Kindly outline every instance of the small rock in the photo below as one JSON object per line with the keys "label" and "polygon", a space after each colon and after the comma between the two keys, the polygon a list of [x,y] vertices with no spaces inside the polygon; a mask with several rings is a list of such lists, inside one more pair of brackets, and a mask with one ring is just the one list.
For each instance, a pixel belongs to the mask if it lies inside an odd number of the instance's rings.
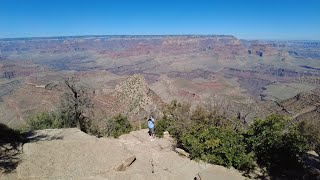
{"label": "small rock", "polygon": [[22,151],[23,148],[21,147],[23,147],[20,143],[17,147],[18,152],[19,151]]}
{"label": "small rock", "polygon": [[184,149],[179,148],[175,148],[175,151],[180,155],[188,157],[191,155],[183,150]]}
{"label": "small rock", "polygon": [[168,131],[166,131],[163,133],[163,137],[166,138],[170,138],[170,135]]}
{"label": "small rock", "polygon": [[125,169],[131,165],[136,159],[136,156],[133,156],[129,158],[122,163],[117,169],[117,171],[125,171]]}
{"label": "small rock", "polygon": [[317,157],[319,157],[319,155],[314,151],[309,151],[306,153],[313,155]]}
{"label": "small rock", "polygon": [[3,147],[4,148],[7,150],[11,150],[13,147],[9,144],[4,144]]}

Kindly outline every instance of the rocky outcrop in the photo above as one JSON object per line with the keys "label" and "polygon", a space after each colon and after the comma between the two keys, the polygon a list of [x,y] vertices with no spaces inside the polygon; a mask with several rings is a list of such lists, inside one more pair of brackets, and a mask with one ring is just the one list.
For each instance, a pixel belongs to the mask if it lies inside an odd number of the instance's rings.
{"label": "rocky outcrop", "polygon": [[129,77],[124,81],[116,85],[114,92],[107,97],[103,99],[99,99],[98,104],[102,106],[102,107],[106,105],[106,109],[110,110],[110,114],[115,115],[118,113],[123,113],[130,117],[128,119],[134,120],[139,118],[143,118],[151,113],[156,114],[160,114],[160,110],[164,104],[160,97],[152,90],[149,88],[148,84],[143,76],[139,74],[134,75]]}
{"label": "rocky outcrop", "polygon": [[122,82],[115,87],[115,95],[120,103],[128,107],[129,112],[136,113],[141,109],[147,110],[153,103],[152,99],[153,98],[147,95],[150,94],[150,88],[149,88],[147,83],[142,75],[134,74],[136,75],[130,76],[126,81]]}
{"label": "rocky outcrop", "polygon": [[23,149],[22,161],[18,166],[16,175],[18,179],[76,179],[88,177],[105,175],[113,171],[118,171],[125,170],[135,159],[135,155],[129,151],[118,141],[114,139],[103,138],[99,139],[84,133],[76,129],[58,129],[56,130],[47,130],[37,131],[34,136],[30,137],[33,142],[24,144]]}
{"label": "rocky outcrop", "polygon": [[180,155],[173,150],[173,140],[169,137],[158,139],[151,141],[146,129],[138,131],[134,131],[129,134],[120,136],[119,139],[109,138],[97,138],[86,134],[76,129],[57,129],[53,130],[46,130],[36,131],[34,135],[30,136],[31,142],[24,144],[23,149],[22,160],[14,173],[6,174],[1,175],[1,179],[21,179],[25,180],[42,179],[91,179],[120,180],[125,179],[129,180],[172,179],[194,179],[198,177],[205,179],[209,174],[220,179],[245,179],[239,172],[233,169],[229,169],[219,166],[194,161]]}

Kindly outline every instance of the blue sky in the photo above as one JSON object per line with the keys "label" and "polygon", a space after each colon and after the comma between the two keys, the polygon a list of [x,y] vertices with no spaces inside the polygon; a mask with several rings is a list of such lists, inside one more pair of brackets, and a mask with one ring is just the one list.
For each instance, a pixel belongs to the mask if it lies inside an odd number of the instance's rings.
{"label": "blue sky", "polygon": [[156,34],[223,34],[234,35],[239,38],[248,39],[271,39],[320,40],[320,0],[210,0],[103,0],[4,0],[0,0],[0,38],[23,37],[61,36],[78,35],[112,35],[131,34],[135,35]]}

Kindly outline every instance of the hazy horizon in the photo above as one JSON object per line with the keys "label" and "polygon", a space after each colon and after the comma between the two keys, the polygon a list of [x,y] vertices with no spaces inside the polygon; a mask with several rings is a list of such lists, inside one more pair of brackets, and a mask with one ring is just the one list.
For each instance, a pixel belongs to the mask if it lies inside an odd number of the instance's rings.
{"label": "hazy horizon", "polygon": [[320,41],[320,39],[275,39],[269,38],[271,39],[265,38],[261,39],[247,38],[240,38],[236,36],[229,34],[94,34],[92,35],[68,35],[48,36],[36,36],[16,37],[10,37],[0,38],[0,40],[8,40],[27,39],[42,39],[61,38],[70,38],[74,37],[77,38],[96,37],[119,36],[232,36],[238,39],[243,40],[252,41],[256,40],[261,41]]}

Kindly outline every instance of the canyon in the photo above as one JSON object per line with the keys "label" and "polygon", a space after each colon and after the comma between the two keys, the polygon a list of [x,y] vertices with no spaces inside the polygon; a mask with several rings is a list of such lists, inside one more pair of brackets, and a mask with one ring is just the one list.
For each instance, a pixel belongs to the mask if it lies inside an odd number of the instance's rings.
{"label": "canyon", "polygon": [[[281,41],[243,40],[227,35],[156,35],[152,36],[83,36],[35,38],[0,39],[0,121],[12,127],[18,127],[33,114],[39,111],[49,111],[54,110],[62,93],[60,86],[64,78],[72,76],[77,78],[80,83],[86,86],[92,97],[94,103],[97,119],[109,118],[117,113],[129,114],[133,123],[145,117],[148,113],[160,111],[161,107],[175,99],[181,102],[192,102],[193,108],[199,104],[227,102],[229,108],[225,108],[231,115],[248,114],[249,119],[270,114],[270,108],[279,112],[284,108],[301,104],[306,104],[306,109],[310,108],[314,118],[319,118],[319,100],[310,101],[309,93],[319,99],[320,77],[320,41]],[[304,110],[293,111],[292,118],[304,117]],[[299,95],[298,103],[288,103]]]}

